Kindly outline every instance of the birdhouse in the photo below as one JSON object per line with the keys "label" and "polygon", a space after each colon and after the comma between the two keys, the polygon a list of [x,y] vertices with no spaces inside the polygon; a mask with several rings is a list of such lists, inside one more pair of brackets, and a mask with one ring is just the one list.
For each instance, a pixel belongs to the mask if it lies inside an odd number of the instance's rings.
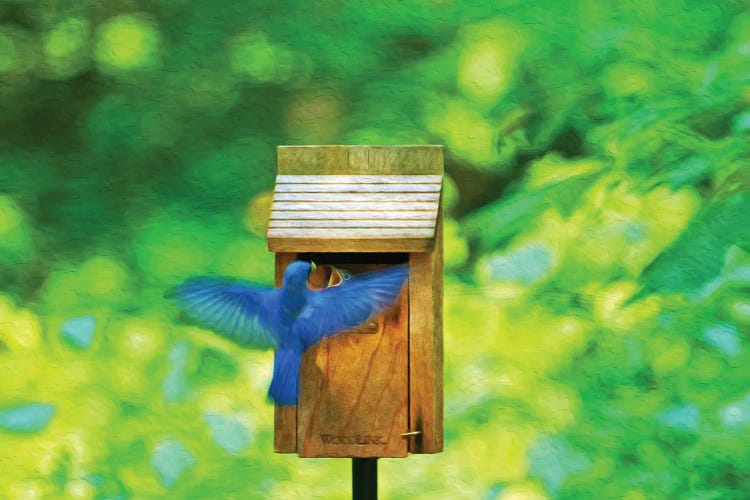
{"label": "birdhouse", "polygon": [[276,253],[276,284],[280,287],[286,266],[296,260],[308,260],[354,274],[407,262],[411,273],[398,301],[390,309],[354,329],[327,338],[310,348],[303,356],[300,378],[300,396],[297,406],[275,407],[275,452],[296,453],[303,457],[347,457],[360,458],[403,457],[410,453],[438,453],[443,449],[442,232],[441,194],[443,171],[443,146],[279,146],[278,169],[267,236],[269,250]]}

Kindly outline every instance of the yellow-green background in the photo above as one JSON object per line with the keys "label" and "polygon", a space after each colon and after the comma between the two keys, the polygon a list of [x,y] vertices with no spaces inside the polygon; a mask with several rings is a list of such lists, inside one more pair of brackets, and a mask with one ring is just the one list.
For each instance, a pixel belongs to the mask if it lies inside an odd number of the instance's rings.
{"label": "yellow-green background", "polygon": [[445,453],[379,462],[382,498],[502,499],[741,499],[750,496],[750,192],[750,15],[746,1],[652,0],[632,1],[396,1],[8,0],[0,1],[0,498],[348,498],[350,481],[348,460],[309,460],[272,453],[272,407],[266,399],[272,355],[240,349],[204,331],[182,323],[162,292],[189,275],[223,274],[270,284],[273,264],[262,237],[278,144],[442,144],[446,145]]}

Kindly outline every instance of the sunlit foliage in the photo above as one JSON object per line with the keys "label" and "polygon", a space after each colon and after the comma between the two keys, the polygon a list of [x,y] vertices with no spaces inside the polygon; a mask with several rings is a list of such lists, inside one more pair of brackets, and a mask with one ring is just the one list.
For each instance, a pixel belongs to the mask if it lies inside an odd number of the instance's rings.
{"label": "sunlit foliage", "polygon": [[349,498],[349,465],[346,460],[306,460],[272,453],[273,409],[264,396],[271,374],[271,354],[244,350],[180,320],[162,292],[191,274],[223,274],[272,284],[273,258],[266,250],[264,236],[278,144],[445,144],[445,453],[381,461],[380,487],[383,498],[530,500],[547,498],[702,499],[745,498],[750,490],[750,135],[750,10],[745,2],[547,0],[538,2],[433,0],[393,2],[68,1],[34,2],[0,1],[0,372],[0,498]]}

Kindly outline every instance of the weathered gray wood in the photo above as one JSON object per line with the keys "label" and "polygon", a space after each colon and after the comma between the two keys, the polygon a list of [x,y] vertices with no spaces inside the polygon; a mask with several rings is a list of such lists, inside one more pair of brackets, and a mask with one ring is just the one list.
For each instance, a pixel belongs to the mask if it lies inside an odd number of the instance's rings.
{"label": "weathered gray wood", "polygon": [[441,191],[441,183],[417,184],[367,184],[363,183],[341,184],[281,184],[276,184],[275,193],[296,192],[304,192],[308,193],[317,192],[327,192],[366,193],[370,192],[375,193],[398,192],[405,193],[428,192],[432,193]]}
{"label": "weathered gray wood", "polygon": [[416,201],[437,203],[439,196],[439,192],[425,193],[382,192],[362,193],[337,193],[325,192],[311,193],[307,192],[293,193],[275,192],[273,199],[276,202],[299,202],[304,201],[327,202],[410,202]]}
{"label": "weathered gray wood", "polygon": [[365,220],[367,219],[343,220],[319,220],[278,219],[269,221],[269,228],[279,228],[283,227],[300,228],[361,228],[370,227],[393,228],[403,227],[422,228],[430,228],[434,229],[435,222],[430,219],[399,220],[381,219]]}
{"label": "weathered gray wood", "polygon": [[269,228],[268,233],[268,238],[301,237],[317,237],[335,239],[345,239],[350,238],[354,239],[367,238],[431,238],[434,234],[434,228],[379,228]]}
{"label": "weathered gray wood", "polygon": [[298,210],[321,211],[356,211],[386,209],[392,211],[437,210],[437,201],[433,202],[382,202],[378,201],[364,202],[346,202],[342,201],[328,202],[314,202],[296,201],[292,202],[282,201],[274,201],[272,206],[274,210]]}
{"label": "weathered gray wood", "polygon": [[272,211],[271,216],[271,220],[278,219],[317,219],[321,220],[368,219],[396,219],[400,220],[423,219],[435,220],[437,216],[437,209],[428,211],[424,210],[418,211],[390,211],[386,210],[374,211],[342,211],[328,212],[296,210],[290,210]]}
{"label": "weathered gray wood", "polygon": [[[396,195],[387,193],[342,194],[328,193],[305,194],[297,193],[275,193],[267,236],[270,239],[299,238],[355,239],[382,239],[386,238],[399,239],[430,238],[434,237],[434,227],[439,200],[439,193],[429,194],[426,201],[424,193],[412,193]],[[368,223],[356,223],[357,220],[368,220]],[[408,201],[395,201],[396,197]],[[289,221],[280,225],[274,222]],[[373,220],[381,222],[373,224]]]}
{"label": "weathered gray wood", "polygon": [[[391,238],[395,240],[433,238],[442,178],[434,169],[424,175],[397,175],[393,172],[381,175],[342,175],[331,164],[315,170],[316,175],[278,175],[268,230],[269,248],[279,248],[282,239],[311,238],[370,240]],[[324,148],[292,148],[290,155],[302,162],[306,151],[313,155],[313,163],[328,162],[329,154],[343,162],[341,150],[336,148],[328,150]],[[366,149],[368,158],[387,163],[413,157],[417,149],[395,151]],[[371,223],[357,224],[356,220],[379,221],[383,224]],[[435,149],[430,151],[428,163],[432,162]],[[320,175],[320,171],[337,172],[330,175]],[[276,221],[288,221],[279,225]],[[291,161],[289,156],[283,161]]]}

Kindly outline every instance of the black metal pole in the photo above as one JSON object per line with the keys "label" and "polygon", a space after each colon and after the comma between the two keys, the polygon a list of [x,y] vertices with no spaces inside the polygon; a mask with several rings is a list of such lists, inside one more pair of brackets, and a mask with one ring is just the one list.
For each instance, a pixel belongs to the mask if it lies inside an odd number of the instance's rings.
{"label": "black metal pole", "polygon": [[377,500],[377,458],[352,458],[352,496],[353,500]]}

